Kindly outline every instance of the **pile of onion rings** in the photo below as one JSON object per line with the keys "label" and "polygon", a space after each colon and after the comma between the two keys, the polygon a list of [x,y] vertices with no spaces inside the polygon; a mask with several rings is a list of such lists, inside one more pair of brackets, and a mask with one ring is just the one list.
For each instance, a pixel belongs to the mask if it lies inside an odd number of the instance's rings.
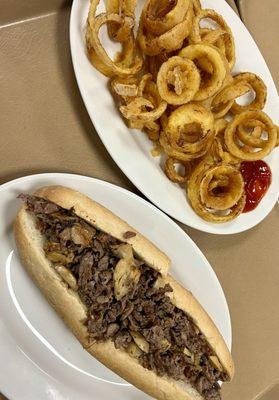
{"label": "pile of onion rings", "polygon": [[[235,74],[232,72],[236,61],[234,37],[230,28],[222,16],[212,9],[202,9],[200,0],[147,0],[142,10],[139,22],[135,17],[136,0],[106,0],[106,11],[97,15],[98,0],[91,0],[87,22],[86,41],[89,59],[100,72],[110,78],[110,87],[121,114],[130,129],[141,129],[154,144],[152,155],[161,157],[164,162],[164,172],[171,181],[185,188],[186,194],[193,209],[204,220],[216,223],[231,221],[243,211],[245,204],[245,187],[241,171],[241,162],[260,160],[269,154],[279,143],[279,129],[264,112],[267,95],[267,88],[260,77],[249,72]],[[99,35],[100,28],[105,24],[110,39],[120,44],[122,49],[114,59],[110,58],[102,44]]]}

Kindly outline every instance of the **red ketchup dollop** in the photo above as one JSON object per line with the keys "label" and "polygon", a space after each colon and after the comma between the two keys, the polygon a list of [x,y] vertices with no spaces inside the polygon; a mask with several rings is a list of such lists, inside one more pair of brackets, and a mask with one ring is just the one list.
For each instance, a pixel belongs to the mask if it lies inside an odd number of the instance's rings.
{"label": "red ketchup dollop", "polygon": [[254,210],[258,205],[267,191],[271,183],[272,178],[272,174],[270,169],[268,165],[262,160],[257,160],[259,161],[249,162],[245,161],[241,163],[241,171],[244,181],[245,185],[246,199],[246,203],[243,212],[248,212]]}

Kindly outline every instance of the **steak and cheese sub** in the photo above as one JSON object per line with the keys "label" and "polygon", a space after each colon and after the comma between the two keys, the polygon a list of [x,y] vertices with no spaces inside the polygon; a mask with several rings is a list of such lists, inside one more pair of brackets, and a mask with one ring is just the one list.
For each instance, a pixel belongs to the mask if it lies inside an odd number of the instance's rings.
{"label": "steak and cheese sub", "polygon": [[34,195],[19,195],[24,203],[16,218],[14,229],[17,247],[23,264],[33,280],[87,351],[109,368],[129,382],[158,400],[221,400],[219,381],[230,381],[234,373],[233,361],[224,340],[211,319],[192,294],[177,283],[168,273],[170,261],[167,256],[141,234],[106,208],[78,192],[62,186],[50,186],[39,189]]}

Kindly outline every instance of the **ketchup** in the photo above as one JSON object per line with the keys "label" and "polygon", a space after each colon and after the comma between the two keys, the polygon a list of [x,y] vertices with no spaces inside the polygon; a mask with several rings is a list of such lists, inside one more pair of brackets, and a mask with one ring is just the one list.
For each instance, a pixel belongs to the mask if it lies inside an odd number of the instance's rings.
{"label": "ketchup", "polygon": [[259,161],[249,162],[245,161],[241,163],[241,171],[244,181],[245,185],[246,199],[246,203],[243,212],[248,212],[254,210],[258,205],[267,191],[271,183],[272,175],[271,171],[268,165],[264,161],[260,160]]}

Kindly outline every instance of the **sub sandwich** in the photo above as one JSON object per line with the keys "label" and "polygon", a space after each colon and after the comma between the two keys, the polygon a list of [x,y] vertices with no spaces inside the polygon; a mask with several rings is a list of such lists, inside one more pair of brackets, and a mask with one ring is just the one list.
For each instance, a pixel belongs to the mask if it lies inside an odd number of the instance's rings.
{"label": "sub sandwich", "polygon": [[194,297],[168,274],[170,259],[145,237],[106,208],[77,191],[61,186],[48,186],[40,189],[33,195],[23,194],[19,196],[24,203],[15,220],[14,230],[17,247],[22,263],[33,280],[85,349],[106,366],[142,391],[159,400],[221,400],[220,382],[232,380],[234,367],[231,355],[221,335],[209,316]]}

